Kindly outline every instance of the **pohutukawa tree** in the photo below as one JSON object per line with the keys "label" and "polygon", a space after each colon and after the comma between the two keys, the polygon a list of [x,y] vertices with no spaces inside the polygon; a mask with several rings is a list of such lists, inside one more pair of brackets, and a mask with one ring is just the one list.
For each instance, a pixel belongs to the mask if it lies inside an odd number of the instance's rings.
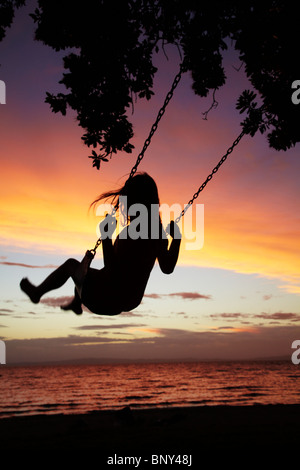
{"label": "pohutukawa tree", "polygon": [[[82,138],[85,144],[93,149],[92,156],[95,166],[99,169],[101,161],[107,161],[108,157],[119,151],[132,152],[133,129],[129,117],[134,100],[145,98],[149,101],[153,94],[153,79],[157,70],[153,63],[153,56],[167,44],[175,45],[182,60],[182,70],[191,73],[194,94],[204,97],[222,87],[226,81],[222,55],[229,39],[236,49],[251,84],[256,92],[246,90],[236,98],[236,107],[243,116],[241,124],[245,133],[254,136],[257,131],[266,134],[270,147],[279,150],[287,150],[300,141],[299,121],[300,107],[292,102],[292,85],[300,76],[297,53],[300,8],[298,4],[286,1],[266,0],[223,1],[175,0],[88,0],[81,2],[65,0],[38,0],[38,7],[31,15],[36,25],[36,39],[58,51],[65,50],[63,78],[59,82],[66,86],[66,93],[46,93],[46,99],[53,112],[66,114],[69,107],[76,112],[78,122],[84,131]],[[17,6],[25,2],[11,1],[2,1],[0,5]]]}

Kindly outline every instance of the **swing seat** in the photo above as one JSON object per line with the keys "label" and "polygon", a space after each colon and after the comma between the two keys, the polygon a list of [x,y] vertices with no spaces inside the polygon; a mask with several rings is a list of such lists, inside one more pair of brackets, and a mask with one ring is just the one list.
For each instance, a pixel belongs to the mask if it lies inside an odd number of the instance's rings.
{"label": "swing seat", "polygon": [[87,250],[83,259],[81,263],[88,266],[88,268],[95,255],[95,250]]}
{"label": "swing seat", "polygon": [[76,274],[76,279],[75,281],[76,289],[81,299],[82,294],[82,290],[83,286],[88,270],[93,259],[95,255],[95,251],[93,250],[87,250],[80,264],[80,266]]}

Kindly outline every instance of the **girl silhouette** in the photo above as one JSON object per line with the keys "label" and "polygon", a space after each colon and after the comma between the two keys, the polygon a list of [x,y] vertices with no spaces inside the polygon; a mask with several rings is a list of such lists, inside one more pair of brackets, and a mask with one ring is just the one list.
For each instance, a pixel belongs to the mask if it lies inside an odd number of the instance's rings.
{"label": "girl silhouette", "polygon": [[[181,240],[181,236],[178,226],[172,221],[164,232],[159,213],[159,198],[156,183],[147,173],[139,173],[127,181],[123,187],[118,190],[102,194],[91,205],[95,205],[104,199],[111,199],[112,204],[116,203],[126,222],[125,227],[112,243],[112,235],[116,227],[116,219],[112,216],[107,216],[99,226],[103,252],[104,266],[101,270],[89,267],[90,261],[88,251],[81,263],[77,260],[70,258],[53,272],[39,285],[35,286],[26,278],[22,279],[20,287],[29,297],[32,302],[38,303],[43,295],[52,290],[60,288],[70,277],[75,283],[75,295],[70,304],[60,307],[65,310],[71,310],[77,314],[82,314],[82,304],[94,313],[102,315],[116,315],[136,308],[141,302],[151,272],[157,258],[161,271],[166,274],[172,273],[177,263]],[[140,218],[136,214],[134,207],[143,209],[143,229],[138,237],[136,229],[140,223]],[[169,248],[166,232],[173,238]],[[158,228],[154,237],[153,227]],[[134,206],[136,203],[143,206]]]}

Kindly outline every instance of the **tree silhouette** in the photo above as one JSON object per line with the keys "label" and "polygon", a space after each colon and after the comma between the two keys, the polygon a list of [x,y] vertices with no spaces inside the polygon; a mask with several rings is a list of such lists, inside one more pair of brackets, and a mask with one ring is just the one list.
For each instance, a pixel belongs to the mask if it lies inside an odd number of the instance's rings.
{"label": "tree silhouette", "polygon": [[11,26],[14,17],[15,9],[25,4],[25,0],[0,0],[0,42],[5,36],[7,28]]}
{"label": "tree silhouette", "polygon": [[67,92],[54,95],[48,92],[45,98],[53,111],[66,114],[68,107],[76,111],[79,124],[84,130],[83,141],[88,146],[94,148],[92,155],[94,165],[99,168],[100,162],[118,151],[132,152],[133,148],[131,141],[133,130],[128,118],[128,114],[136,99],[151,99],[153,92],[153,80],[156,70],[153,64],[153,55],[167,44],[172,44],[177,47],[186,71],[192,75],[192,86],[195,94],[204,97],[223,86],[226,81],[222,55],[230,40],[238,52],[249,80],[256,92],[245,90],[237,99],[236,108],[245,115],[241,124],[245,132],[253,136],[258,131],[266,134],[270,146],[277,150],[286,150],[299,142],[299,107],[292,103],[292,83],[299,78],[297,57],[291,58],[291,52],[297,48],[299,8],[298,4],[277,0],[211,1],[205,2],[197,0],[134,0],[87,0],[83,3],[66,0],[39,0],[37,9],[31,15],[36,24],[36,38],[57,51],[70,49],[64,58],[65,72],[60,82],[65,85]]}

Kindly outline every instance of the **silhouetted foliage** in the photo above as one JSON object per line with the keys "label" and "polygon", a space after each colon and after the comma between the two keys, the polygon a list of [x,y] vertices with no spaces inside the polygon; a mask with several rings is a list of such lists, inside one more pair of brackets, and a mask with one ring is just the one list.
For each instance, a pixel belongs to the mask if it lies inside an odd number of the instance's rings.
{"label": "silhouetted foliage", "polygon": [[0,0],[0,42],[5,36],[7,28],[11,26],[14,17],[15,9],[25,4],[25,0]]}
{"label": "silhouetted foliage", "polygon": [[39,0],[37,10],[31,14],[36,24],[36,38],[57,51],[69,49],[64,58],[65,72],[60,82],[65,85],[67,92],[54,95],[48,92],[46,99],[53,111],[66,114],[68,107],[76,111],[79,124],[84,130],[83,140],[86,145],[95,149],[91,156],[96,167],[109,156],[118,151],[132,152],[131,139],[133,135],[132,125],[128,119],[128,114],[136,99],[143,98],[150,99],[153,94],[153,80],[156,70],[152,60],[154,54],[169,44],[176,45],[185,67],[192,77],[192,86],[195,94],[204,97],[223,86],[226,80],[223,64],[223,52],[230,40],[238,52],[250,82],[256,93],[245,90],[237,100],[236,108],[247,115],[241,124],[245,132],[253,136],[256,132],[267,133],[269,145],[278,150],[286,150],[299,142],[299,108],[291,102],[291,87],[293,80],[300,79],[297,56],[291,57],[291,52],[297,48],[300,6],[296,3],[277,0],[211,1],[189,0],[87,0],[83,3],[64,0]]}

